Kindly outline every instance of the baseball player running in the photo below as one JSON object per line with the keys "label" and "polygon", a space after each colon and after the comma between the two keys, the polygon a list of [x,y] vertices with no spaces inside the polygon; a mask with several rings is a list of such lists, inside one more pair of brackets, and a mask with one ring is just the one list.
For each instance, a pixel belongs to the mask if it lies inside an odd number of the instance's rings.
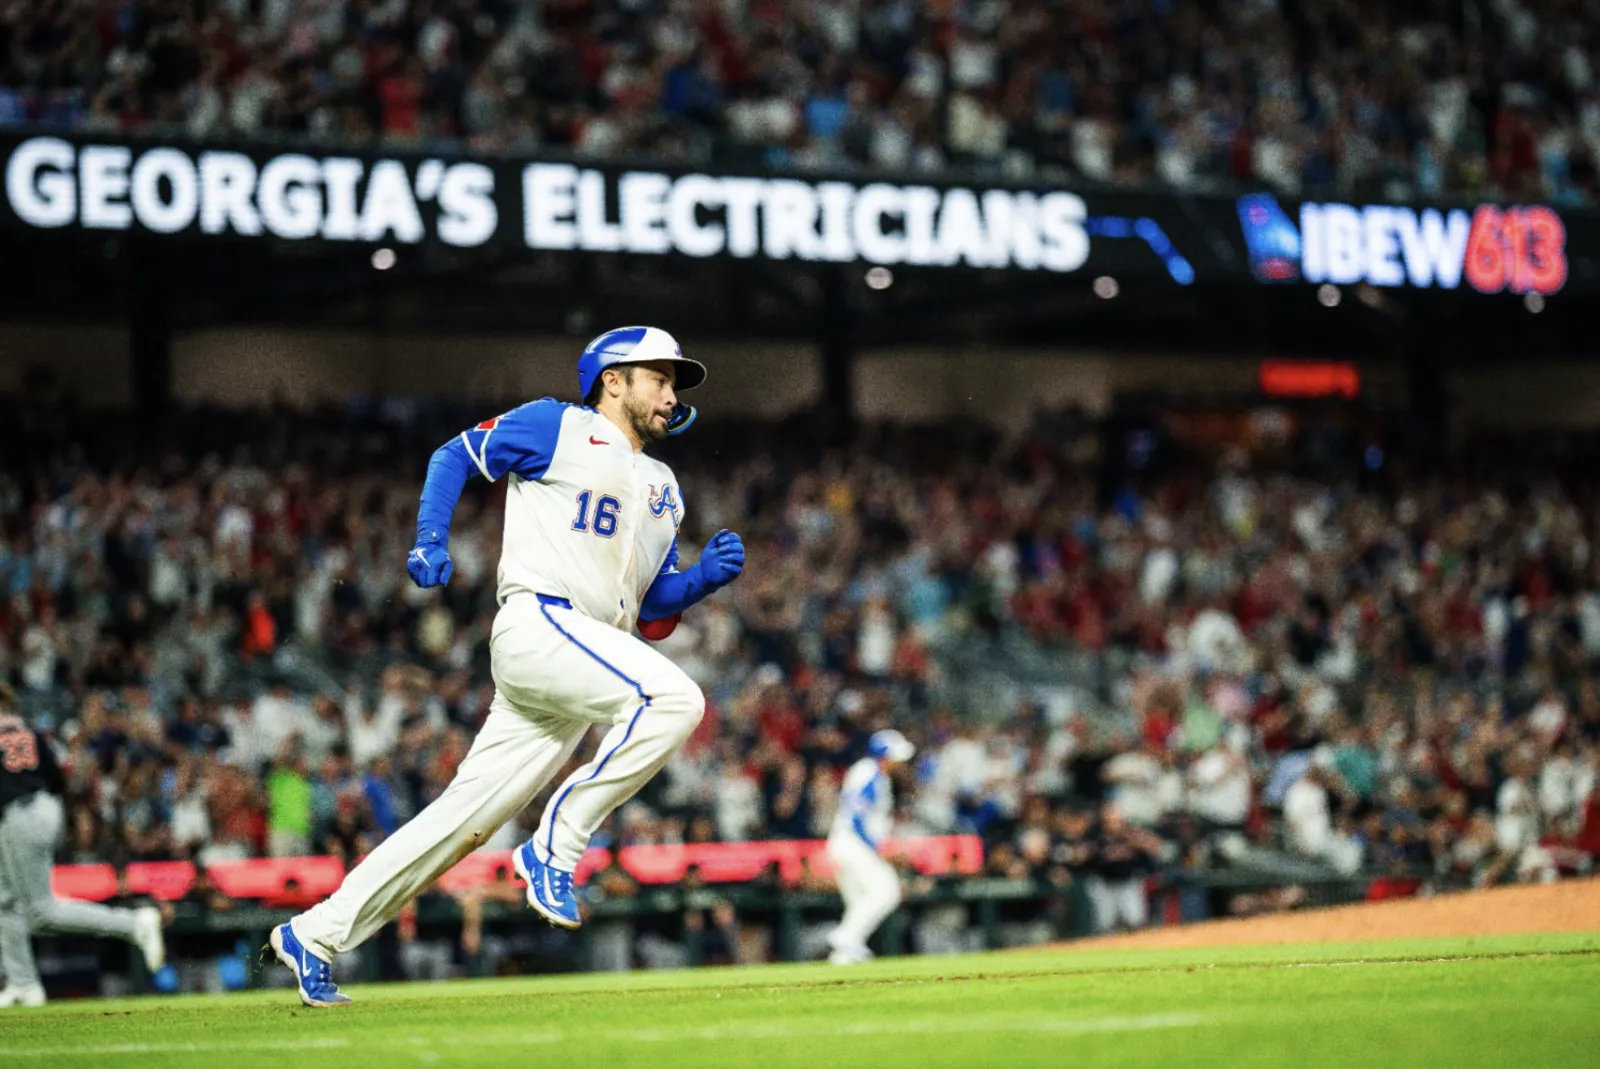
{"label": "baseball player running", "polygon": [[839,925],[829,936],[830,963],[844,965],[867,961],[873,957],[865,942],[899,904],[903,895],[898,874],[879,852],[888,833],[893,809],[891,773],[915,755],[915,747],[897,730],[881,730],[870,736],[866,755],[849,769],[842,784],[840,800],[825,848],[836,867],[836,881],[846,909]]}
{"label": "baseball player running", "polygon": [[0,1006],[41,1006],[47,1001],[30,943],[31,933],[68,933],[120,938],[138,947],[150,972],[160,969],[166,959],[159,912],[154,906],[131,910],[53,897],[51,886],[54,850],[64,825],[64,778],[50,745],[32,731],[12,708],[10,688],[0,683],[0,970],[4,970],[6,985],[0,992]]}
{"label": "baseball player running", "polygon": [[554,925],[575,930],[581,922],[573,872],[599,824],[657,772],[693,731],[704,713],[704,696],[690,677],[630,632],[665,638],[685,610],[741,574],[745,553],[738,535],[722,530],[709,541],[695,566],[679,571],[676,536],[685,506],[670,468],[643,454],[644,447],[688,428],[696,412],[676,395],[705,381],[704,365],[686,358],[670,334],[649,326],[608,331],[589,344],[577,363],[582,406],[540,399],[469,429],[434,452],[423,489],[408,573],[422,588],[447,584],[453,568],[448,552],[451,515],[471,475],[508,482],[490,666],[497,690],[486,722],[446,792],[363,859],[331,897],[271,932],[270,944],[278,959],[296,973],[301,1001],[312,1007],[349,1003],[331,980],[331,958],[362,943],[421,891],[526,805],[572,754],[591,723],[611,725],[595,756],[556,789],[534,836],[513,853],[531,908]]}

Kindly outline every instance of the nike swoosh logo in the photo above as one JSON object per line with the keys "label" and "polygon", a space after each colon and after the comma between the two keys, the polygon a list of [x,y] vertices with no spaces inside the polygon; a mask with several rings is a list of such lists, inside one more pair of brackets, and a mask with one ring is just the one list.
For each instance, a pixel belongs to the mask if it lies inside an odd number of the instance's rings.
{"label": "nike swoosh logo", "polygon": [[302,961],[301,968],[302,977],[310,978],[313,974],[313,968],[307,963]]}
{"label": "nike swoosh logo", "polygon": [[590,435],[589,439],[589,443],[593,445],[599,445],[601,446],[610,444],[608,442],[600,440]]}

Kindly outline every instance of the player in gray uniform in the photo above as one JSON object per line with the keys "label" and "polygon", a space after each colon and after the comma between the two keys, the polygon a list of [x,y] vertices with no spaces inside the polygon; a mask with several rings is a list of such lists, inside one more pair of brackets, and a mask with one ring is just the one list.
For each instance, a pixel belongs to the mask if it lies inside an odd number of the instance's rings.
{"label": "player in gray uniform", "polygon": [[0,967],[7,983],[0,991],[0,1006],[40,1006],[47,1001],[29,941],[32,933],[68,933],[120,938],[138,947],[150,972],[158,970],[166,960],[160,914],[153,906],[130,910],[55,898],[51,890],[54,849],[64,826],[64,778],[50,745],[31,731],[15,710],[10,687],[0,683]]}

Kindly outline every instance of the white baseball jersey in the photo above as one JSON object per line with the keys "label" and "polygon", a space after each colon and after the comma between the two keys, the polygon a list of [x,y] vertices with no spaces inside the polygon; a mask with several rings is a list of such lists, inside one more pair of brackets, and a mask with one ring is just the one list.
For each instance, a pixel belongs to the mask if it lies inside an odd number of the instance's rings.
{"label": "white baseball jersey", "polygon": [[498,592],[501,603],[515,593],[541,593],[565,597],[583,614],[625,630],[634,628],[641,601],[657,575],[677,567],[676,533],[684,517],[681,496],[671,469],[654,458],[634,451],[620,428],[592,409],[546,398],[517,407],[462,434],[468,453],[486,479],[508,478]]}
{"label": "white baseball jersey", "polygon": [[869,757],[858,761],[846,772],[830,836],[859,839],[875,850],[879,849],[891,829],[893,802],[890,777],[883,772],[877,760]]}
{"label": "white baseball jersey", "polygon": [[676,535],[683,513],[675,477],[667,466],[633,450],[621,429],[590,408],[543,398],[464,431],[460,441],[483,477],[508,483],[491,668],[496,693],[486,719],[449,789],[377,847],[347,876],[336,893],[290,922],[297,939],[326,959],[364,942],[413,898],[530,802],[572,756],[594,723],[608,726],[596,753],[555,788],[528,845],[554,870],[576,872],[596,828],[660,769],[700,723],[706,701],[698,685],[668,659],[632,633],[642,599],[657,576],[677,565]]}

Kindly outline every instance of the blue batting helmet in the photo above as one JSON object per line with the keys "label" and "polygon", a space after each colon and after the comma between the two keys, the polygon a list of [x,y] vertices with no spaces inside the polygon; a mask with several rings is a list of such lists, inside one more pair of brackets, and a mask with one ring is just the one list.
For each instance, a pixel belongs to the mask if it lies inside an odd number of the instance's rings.
{"label": "blue batting helmet", "polygon": [[[603,369],[612,366],[658,361],[670,361],[679,365],[675,391],[689,390],[699,385],[706,379],[706,369],[701,363],[683,356],[681,348],[672,336],[658,327],[634,326],[610,330],[591,341],[579,358],[577,369],[580,398],[587,400]],[[697,414],[694,407],[679,402],[667,424],[668,434],[681,434],[691,425]]]}
{"label": "blue batting helmet", "polygon": [[610,330],[591,341],[580,356],[577,367],[580,397],[587,398],[603,369],[612,366],[659,361],[670,361],[679,364],[675,390],[689,390],[699,385],[707,378],[704,365],[683,355],[681,348],[672,336],[657,327],[635,326]]}

